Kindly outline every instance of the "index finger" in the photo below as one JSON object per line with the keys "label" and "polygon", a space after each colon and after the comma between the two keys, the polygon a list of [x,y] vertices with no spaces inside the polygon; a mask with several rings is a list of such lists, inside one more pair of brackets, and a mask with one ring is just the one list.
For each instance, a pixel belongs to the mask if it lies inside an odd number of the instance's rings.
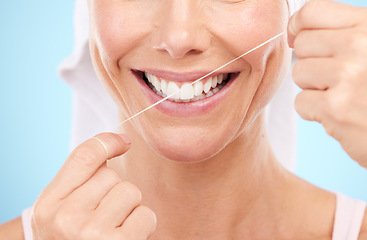
{"label": "index finger", "polygon": [[131,143],[128,137],[124,135],[119,135],[111,133],[102,133],[93,138],[90,139],[78,146],[69,156],[55,177],[44,191],[52,192],[55,197],[62,199],[66,197],[77,188],[87,181],[99,168],[103,164],[109,159],[119,156],[126,152],[129,148]]}
{"label": "index finger", "polygon": [[293,47],[294,40],[298,33],[306,29],[308,30],[313,29],[339,29],[352,27],[356,25],[362,21],[365,17],[365,9],[347,4],[328,0],[312,0],[308,2],[298,11],[290,18],[288,26],[288,38],[289,46]]}

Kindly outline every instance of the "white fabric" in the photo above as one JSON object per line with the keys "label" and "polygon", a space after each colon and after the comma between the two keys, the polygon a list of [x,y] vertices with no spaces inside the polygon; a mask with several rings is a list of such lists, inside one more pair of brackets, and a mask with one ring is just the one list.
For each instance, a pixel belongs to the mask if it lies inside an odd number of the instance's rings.
{"label": "white fabric", "polygon": [[[356,200],[349,198],[344,195],[340,193],[336,193],[336,204],[337,204],[335,212],[334,224],[333,235],[332,240],[358,240],[358,236],[361,230],[361,226],[365,211],[366,207],[366,203],[360,200]],[[22,216],[22,220],[25,237],[25,240],[33,240],[31,225],[31,208],[27,208],[29,209],[24,210]]]}
{"label": "white fabric", "polygon": [[360,232],[363,219],[366,207],[366,203],[360,200],[354,200],[349,198],[342,194],[337,193],[336,210],[334,222],[334,227],[332,240],[357,240]]}
{"label": "white fabric", "polygon": [[287,0],[290,12],[290,15],[292,15],[297,11],[308,1],[310,0]]}
{"label": "white fabric", "polygon": [[[89,21],[86,0],[76,0],[75,17],[74,21],[75,31],[75,45],[74,50],[71,56],[62,62],[59,68],[59,73],[62,79],[66,82],[74,89],[73,106],[73,117],[71,147],[73,149],[82,142],[91,137],[114,126],[118,123],[118,119],[117,106],[106,92],[97,78],[92,66],[89,51],[88,43],[89,33],[88,29]],[[296,94],[296,87],[293,83],[289,74],[287,79],[274,99],[269,105],[267,110],[268,114],[268,129],[270,141],[274,150],[275,154],[281,163],[289,169],[294,171],[295,165],[297,143],[296,124],[296,115],[293,106],[294,98]],[[292,14],[303,5],[306,0],[293,0],[289,2],[290,13]]]}
{"label": "white fabric", "polygon": [[33,240],[33,233],[31,225],[31,214],[32,208],[26,208],[22,213],[22,222],[24,235],[24,239],[27,240]]}

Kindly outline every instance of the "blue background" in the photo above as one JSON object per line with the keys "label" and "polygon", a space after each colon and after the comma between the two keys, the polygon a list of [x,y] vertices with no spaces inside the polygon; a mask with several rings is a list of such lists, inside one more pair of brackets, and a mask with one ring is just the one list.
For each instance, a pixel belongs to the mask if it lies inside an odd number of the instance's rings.
{"label": "blue background", "polygon": [[[0,139],[1,160],[0,171],[0,223],[20,215],[24,208],[31,206],[41,191],[50,181],[56,173],[68,155],[71,121],[71,90],[59,78],[56,73],[56,68],[63,58],[71,53],[73,46],[73,29],[72,25],[74,0],[53,1],[39,0],[18,0],[6,1],[2,0],[0,4],[0,52],[2,56],[0,60],[0,108],[1,112]],[[367,201],[367,171],[361,168],[344,153],[337,142],[327,135],[321,126],[317,123],[307,122],[299,119],[299,141],[297,174],[311,182],[326,189],[342,192],[354,198],[359,198]],[[367,2],[363,0],[344,0],[352,5],[367,6]]]}

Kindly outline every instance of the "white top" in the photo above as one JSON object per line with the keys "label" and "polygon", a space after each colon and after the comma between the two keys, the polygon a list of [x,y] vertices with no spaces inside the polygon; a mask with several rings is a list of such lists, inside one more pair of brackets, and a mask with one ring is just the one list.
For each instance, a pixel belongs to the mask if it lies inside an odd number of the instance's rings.
{"label": "white top", "polygon": [[360,200],[351,199],[342,194],[337,193],[336,204],[336,210],[335,215],[333,235],[332,240],[357,240],[359,235],[366,207],[366,203]]}
{"label": "white top", "polygon": [[[336,208],[334,222],[334,227],[333,231],[332,240],[358,240],[359,235],[363,219],[366,208],[366,203],[360,200],[351,199],[340,193],[336,193]],[[33,240],[31,225],[31,208],[27,208],[29,209],[24,210],[22,216],[23,227],[25,236],[25,240]]]}

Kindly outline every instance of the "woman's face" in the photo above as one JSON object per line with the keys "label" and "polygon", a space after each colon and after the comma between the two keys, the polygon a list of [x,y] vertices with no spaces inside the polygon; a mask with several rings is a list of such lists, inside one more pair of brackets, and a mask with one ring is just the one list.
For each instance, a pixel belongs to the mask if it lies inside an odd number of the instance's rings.
{"label": "woman's face", "polygon": [[180,90],[179,94],[132,120],[132,125],[154,151],[171,160],[187,162],[195,162],[207,159],[215,155],[229,144],[245,134],[245,130],[251,128],[250,124],[260,113],[279,87],[289,64],[290,55],[285,36],[281,37],[219,71],[210,78],[206,78],[194,85],[188,84],[281,32],[285,31],[288,17],[288,8],[285,0],[95,0],[89,0],[91,24],[91,54],[97,73],[108,90],[119,106],[125,119],[161,99],[165,95]]}

